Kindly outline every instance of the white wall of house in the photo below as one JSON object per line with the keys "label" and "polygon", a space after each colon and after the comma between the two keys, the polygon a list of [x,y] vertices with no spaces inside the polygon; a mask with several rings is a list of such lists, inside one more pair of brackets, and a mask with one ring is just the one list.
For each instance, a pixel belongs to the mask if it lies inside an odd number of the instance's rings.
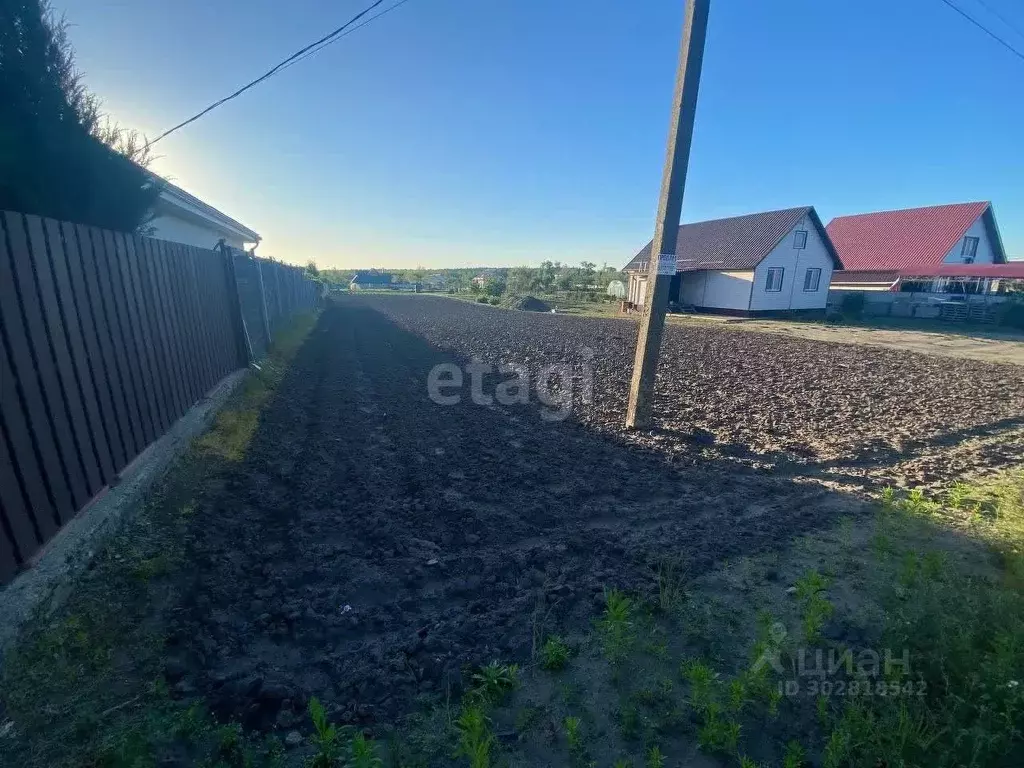
{"label": "white wall of house", "polygon": [[154,218],[148,226],[152,228],[151,236],[160,239],[210,249],[214,248],[219,240],[224,239],[228,245],[242,250],[245,244],[242,238],[227,231],[217,229],[212,226],[206,226],[165,213]]}
{"label": "white wall of house", "polygon": [[751,288],[754,275],[754,271],[720,271],[705,270],[681,273],[679,304],[705,308],[747,310],[750,302]]}
{"label": "white wall of house", "polygon": [[[799,309],[825,309],[827,302],[829,286],[833,269],[833,263],[823,239],[809,217],[804,217],[759,264],[754,273],[754,282],[751,294],[749,309],[755,311]],[[766,291],[769,272],[773,268],[783,268],[781,291]],[[807,269],[821,269],[821,274],[816,291],[803,291]],[[798,229],[807,232],[806,248],[798,250],[794,247]]]}
{"label": "white wall of house", "polygon": [[630,273],[627,295],[627,301],[639,305],[643,305],[646,299],[647,277],[645,273]]}
{"label": "white wall of house", "polygon": [[[994,252],[991,241],[984,223],[984,215],[978,218],[966,231],[965,237],[975,237],[979,238],[976,254],[972,263],[979,264],[987,264],[994,263]],[[965,263],[962,251],[964,241],[962,237],[944,258],[943,263],[952,264],[960,264]]]}

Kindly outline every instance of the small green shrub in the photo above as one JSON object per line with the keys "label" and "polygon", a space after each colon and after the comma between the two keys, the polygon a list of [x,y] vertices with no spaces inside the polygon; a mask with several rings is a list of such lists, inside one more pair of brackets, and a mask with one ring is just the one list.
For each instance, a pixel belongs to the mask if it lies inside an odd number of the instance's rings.
{"label": "small green shrub", "polygon": [[308,711],[314,727],[314,733],[311,740],[317,751],[311,761],[311,768],[334,768],[340,753],[337,727],[328,722],[325,709],[321,703],[315,696],[309,700]]}
{"label": "small green shrub", "polygon": [[807,643],[815,643],[819,641],[821,629],[834,612],[833,606],[823,594],[829,585],[829,579],[815,571],[808,571],[803,577],[796,582],[796,595],[802,606],[802,625]]}
{"label": "small green shrub", "polygon": [[473,687],[470,692],[470,696],[491,704],[499,702],[505,695],[515,689],[518,683],[519,675],[518,665],[505,665],[493,660],[472,675]]}
{"label": "small green shrub", "polygon": [[664,768],[665,764],[665,757],[661,752],[659,747],[656,745],[650,748],[646,755],[645,764],[646,768]]}
{"label": "small green shrub", "polygon": [[783,758],[783,768],[802,768],[806,762],[806,753],[799,741],[792,740],[787,743],[785,752]]}
{"label": "small green shrub", "polygon": [[541,661],[541,666],[545,669],[553,671],[557,671],[563,669],[567,664],[571,654],[570,649],[563,639],[557,636],[551,636],[545,642],[540,651]]}
{"label": "small green shrub", "polygon": [[563,724],[569,748],[573,753],[577,753],[581,751],[583,745],[581,731],[581,722],[578,717],[568,716],[564,718]]}
{"label": "small green shrub", "polygon": [[683,664],[680,671],[682,676],[690,685],[690,704],[698,712],[705,712],[715,701],[715,687],[717,683],[716,675],[709,666],[700,661],[692,660]]}
{"label": "small green shrub", "polygon": [[382,760],[377,754],[375,744],[366,738],[363,733],[357,732],[353,737],[349,746],[349,760],[347,764],[347,768],[381,768],[383,764]]}
{"label": "small green shrub", "polygon": [[462,710],[456,722],[456,729],[459,735],[459,747],[458,754],[467,758],[469,762],[470,768],[490,768],[491,762],[491,752],[495,744],[495,738],[490,731],[488,719],[479,705],[465,705]]}
{"label": "small green shrub", "polygon": [[633,604],[629,597],[617,589],[606,590],[605,599],[605,609],[603,617],[597,622],[605,656],[613,664],[617,664],[624,660],[632,646],[633,638]]}

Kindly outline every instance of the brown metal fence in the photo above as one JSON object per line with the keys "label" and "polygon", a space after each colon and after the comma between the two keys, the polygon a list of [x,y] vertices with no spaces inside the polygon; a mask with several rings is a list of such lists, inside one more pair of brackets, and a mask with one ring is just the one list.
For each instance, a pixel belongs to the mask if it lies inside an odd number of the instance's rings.
{"label": "brown metal fence", "polygon": [[[317,288],[300,270],[225,249],[221,252],[9,212],[0,213],[0,499],[0,583],[6,582],[67,522],[134,459],[226,375],[265,353],[270,334],[293,313],[316,305]],[[271,276],[273,288],[251,290],[246,269]],[[258,318],[259,347],[245,343],[245,333],[252,330],[250,318]]]}

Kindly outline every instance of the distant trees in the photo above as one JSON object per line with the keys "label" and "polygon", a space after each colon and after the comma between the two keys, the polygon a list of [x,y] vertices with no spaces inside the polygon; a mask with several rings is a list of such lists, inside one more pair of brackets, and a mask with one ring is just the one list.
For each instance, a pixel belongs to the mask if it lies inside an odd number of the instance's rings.
{"label": "distant trees", "polygon": [[494,297],[500,297],[506,290],[506,282],[492,278],[485,281],[482,287],[482,292],[486,295]]}
{"label": "distant trees", "polygon": [[[477,296],[498,297],[507,293],[512,295],[568,293],[579,299],[603,300],[607,298],[607,285],[614,280],[625,280],[625,276],[615,268],[605,265],[599,268],[595,263],[583,261],[579,266],[571,266],[558,261],[543,261],[538,267],[521,266],[504,269],[482,270],[478,268],[400,270],[393,273],[397,282],[424,282],[429,278],[443,284],[444,290],[452,292],[469,292]],[[348,283],[353,271],[321,269],[320,276],[325,280],[337,283]],[[473,282],[476,277],[487,277]]]}
{"label": "distant trees", "polygon": [[527,294],[538,290],[539,284],[535,274],[536,270],[524,266],[512,268],[509,272],[507,286],[509,292],[518,295]]}
{"label": "distant trees", "polygon": [[144,169],[151,159],[148,147],[138,134],[110,122],[101,112],[99,99],[87,90],[75,66],[65,19],[56,17],[45,0],[0,0],[0,147],[0,207],[124,231],[134,231],[146,222],[163,184]]}

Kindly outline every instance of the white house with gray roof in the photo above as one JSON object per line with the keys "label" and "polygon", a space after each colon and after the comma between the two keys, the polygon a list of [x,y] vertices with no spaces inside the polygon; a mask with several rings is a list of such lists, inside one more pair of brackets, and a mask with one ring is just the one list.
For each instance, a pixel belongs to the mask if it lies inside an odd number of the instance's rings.
{"label": "white house with gray roof", "polygon": [[153,217],[147,224],[149,234],[153,237],[203,248],[212,249],[222,239],[229,245],[239,249],[258,244],[261,238],[256,232],[173,184],[163,181],[164,185],[152,212]]}
{"label": "white house with gray roof", "polygon": [[[825,310],[833,269],[841,269],[840,260],[814,208],[808,206],[687,224],[680,226],[676,251],[677,271],[670,285],[669,302],[698,310],[739,314],[800,310]],[[649,242],[623,269],[629,276],[627,300],[639,308],[647,301],[651,246]]]}

